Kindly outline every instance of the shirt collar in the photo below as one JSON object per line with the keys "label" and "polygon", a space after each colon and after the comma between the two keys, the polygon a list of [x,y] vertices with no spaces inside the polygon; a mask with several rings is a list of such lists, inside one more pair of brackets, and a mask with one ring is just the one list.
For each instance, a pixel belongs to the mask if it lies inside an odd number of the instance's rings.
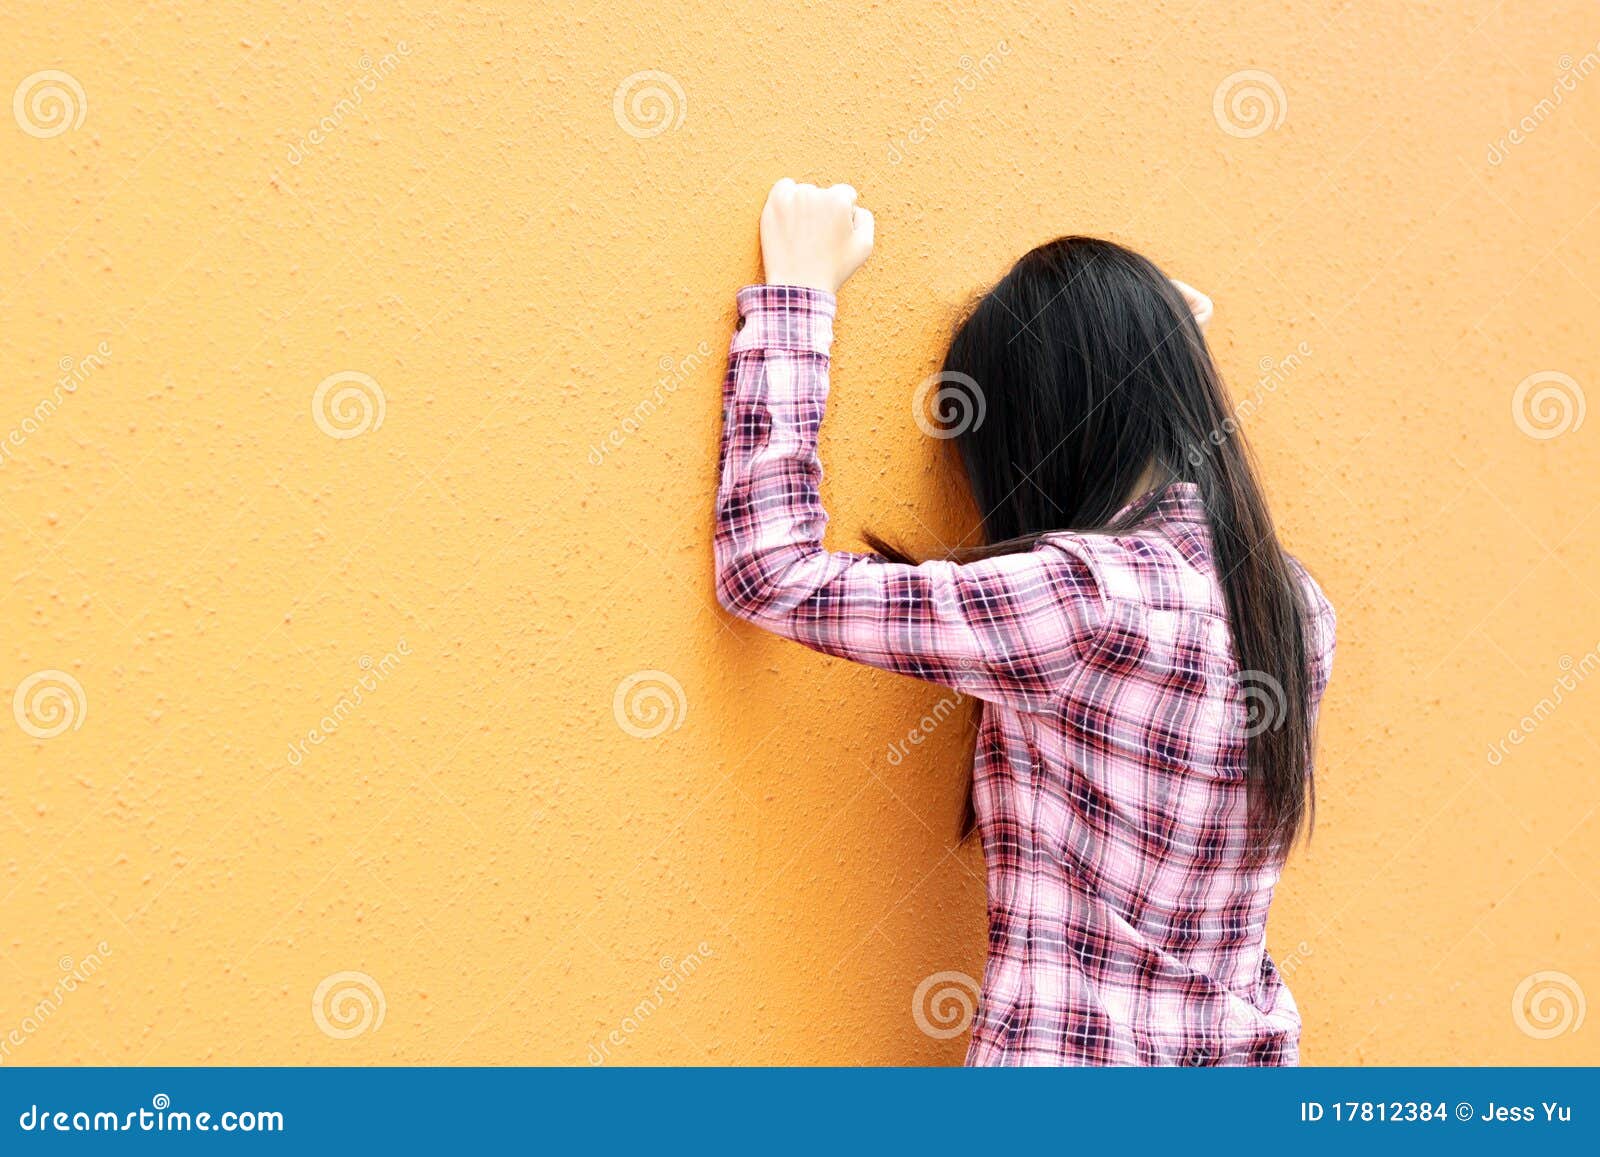
{"label": "shirt collar", "polygon": [[1155,497],[1141,521],[1204,523],[1208,520],[1197,484],[1190,482],[1176,481],[1152,488],[1120,510],[1112,521],[1113,525],[1135,508]]}

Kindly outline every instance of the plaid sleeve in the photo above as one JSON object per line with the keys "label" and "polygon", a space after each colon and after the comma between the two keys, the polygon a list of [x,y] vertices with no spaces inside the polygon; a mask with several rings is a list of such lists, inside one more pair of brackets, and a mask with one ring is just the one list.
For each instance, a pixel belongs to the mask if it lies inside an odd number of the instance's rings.
{"label": "plaid sleeve", "polygon": [[753,285],[738,294],[741,325],[733,339],[724,389],[724,416],[715,539],[718,601],[733,614],[821,652],[948,686],[977,697],[1026,709],[1043,706],[1100,624],[1103,603],[1086,560],[1057,546],[960,565],[935,560],[915,567],[890,563],[877,556],[828,551],[821,545],[827,516],[820,502],[817,439],[825,408],[835,300],[831,294],[799,287]]}

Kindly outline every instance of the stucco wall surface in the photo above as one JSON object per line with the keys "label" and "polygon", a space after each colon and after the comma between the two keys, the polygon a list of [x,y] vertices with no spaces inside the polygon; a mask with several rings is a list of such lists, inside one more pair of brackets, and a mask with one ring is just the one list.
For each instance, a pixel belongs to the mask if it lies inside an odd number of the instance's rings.
{"label": "stucco wall surface", "polygon": [[6,1063],[955,1063],[984,948],[982,855],[956,844],[962,729],[934,722],[942,691],[815,656],[724,618],[711,597],[709,543],[720,379],[736,289],[757,276],[756,212],[777,176],[854,183],[878,218],[878,252],[843,297],[824,455],[836,546],[870,526],[925,547],[972,529],[946,446],[921,434],[909,403],[962,302],[1028,247],[1063,231],[1102,233],[1140,248],[1217,300],[1211,334],[1288,539],[1341,609],[1341,648],[1323,725],[1320,828],[1282,886],[1270,940],[1306,1015],[1305,1059],[1322,1063],[1600,1063],[1584,994],[1600,993],[1599,421],[1583,412],[1599,381],[1600,13],[1589,3],[727,3],[522,5],[254,2],[227,5],[11,3],[0,16],[0,233],[0,624],[0,1058]]}

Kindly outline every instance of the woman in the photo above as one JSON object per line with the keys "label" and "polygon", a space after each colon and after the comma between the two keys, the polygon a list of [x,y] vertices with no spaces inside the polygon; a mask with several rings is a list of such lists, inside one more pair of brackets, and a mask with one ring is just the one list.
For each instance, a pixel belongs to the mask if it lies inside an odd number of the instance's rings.
{"label": "woman", "polygon": [[1287,1065],[1297,1063],[1300,1016],[1264,946],[1267,911],[1287,851],[1310,822],[1312,737],[1335,643],[1333,610],[1309,575],[1281,549],[1194,312],[1210,310],[1137,254],[1102,240],[1066,237],[1029,252],[973,309],[954,334],[941,376],[982,398],[955,434],[982,521],[985,544],[914,566],[880,544],[875,555],[825,551],[817,453],[837,290],[871,253],[874,221],[847,185],[823,189],[782,180],[771,192],[760,222],[767,285],[743,289],[727,375],[715,546],[719,601],[733,614],[820,651],[944,685],[982,701],[971,798],[988,865],[989,954],[968,1064]]}

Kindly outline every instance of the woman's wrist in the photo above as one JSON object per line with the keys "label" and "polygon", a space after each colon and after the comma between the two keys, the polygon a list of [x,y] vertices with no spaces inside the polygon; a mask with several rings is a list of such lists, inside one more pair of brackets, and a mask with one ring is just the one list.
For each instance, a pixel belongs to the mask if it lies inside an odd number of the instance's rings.
{"label": "woman's wrist", "polygon": [[830,301],[837,300],[837,291],[827,288],[823,285],[809,283],[803,280],[792,278],[780,278],[774,277],[761,283],[760,288],[777,291],[788,290],[801,290],[809,294],[821,295]]}
{"label": "woman's wrist", "polygon": [[837,306],[837,297],[832,293],[809,286],[767,283],[745,286],[736,294],[740,322],[730,349],[736,354],[758,349],[780,349],[805,350],[826,355],[831,348],[833,337],[832,325]]}
{"label": "woman's wrist", "polygon": [[769,272],[765,281],[766,285],[773,288],[782,288],[786,287],[801,288],[831,295],[837,294],[837,287],[828,284],[828,279],[819,277]]}

